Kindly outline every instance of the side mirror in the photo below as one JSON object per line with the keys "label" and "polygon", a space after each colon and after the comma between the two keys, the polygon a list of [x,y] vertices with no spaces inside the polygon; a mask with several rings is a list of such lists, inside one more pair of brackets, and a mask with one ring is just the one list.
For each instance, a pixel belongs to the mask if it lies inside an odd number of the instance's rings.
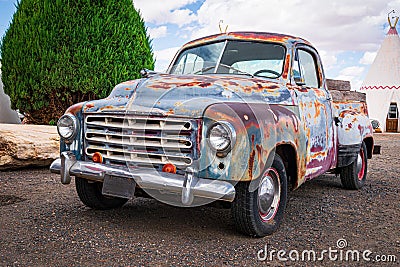
{"label": "side mirror", "polygon": [[146,69],[142,69],[140,72],[140,74],[142,77],[143,78],[149,78],[150,76],[158,74],[157,72],[150,70]]}

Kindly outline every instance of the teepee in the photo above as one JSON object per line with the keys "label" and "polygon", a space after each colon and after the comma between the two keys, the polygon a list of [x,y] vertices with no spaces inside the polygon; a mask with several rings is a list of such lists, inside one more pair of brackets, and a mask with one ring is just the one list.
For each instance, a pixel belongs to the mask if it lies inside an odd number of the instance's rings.
{"label": "teepee", "polygon": [[377,54],[375,59],[370,68],[360,90],[366,94],[369,114],[369,118],[378,120],[380,124],[380,128],[384,131],[389,132],[400,132],[399,114],[400,102],[400,38],[396,29],[396,27],[399,17],[392,18],[388,17],[390,28]]}

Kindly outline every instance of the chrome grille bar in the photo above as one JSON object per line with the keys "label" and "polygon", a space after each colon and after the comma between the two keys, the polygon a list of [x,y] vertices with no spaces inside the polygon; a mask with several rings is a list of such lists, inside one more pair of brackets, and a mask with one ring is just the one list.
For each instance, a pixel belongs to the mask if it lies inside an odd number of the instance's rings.
{"label": "chrome grille bar", "polygon": [[85,153],[90,159],[96,151],[101,153],[104,159],[108,160],[113,163],[121,164],[125,163],[140,164],[164,164],[171,163],[182,168],[189,166],[193,163],[193,153],[194,147],[192,133],[195,128],[193,123],[190,119],[165,118],[160,118],[120,114],[90,114],[85,116],[85,138],[86,142],[85,147]]}

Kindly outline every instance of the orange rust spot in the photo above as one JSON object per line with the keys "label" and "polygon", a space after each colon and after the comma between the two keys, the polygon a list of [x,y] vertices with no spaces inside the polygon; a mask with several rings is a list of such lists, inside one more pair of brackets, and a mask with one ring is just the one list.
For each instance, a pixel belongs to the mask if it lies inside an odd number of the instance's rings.
{"label": "orange rust spot", "polygon": [[275,84],[268,86],[267,88],[272,90],[279,89],[279,86]]}
{"label": "orange rust spot", "polygon": [[227,83],[226,81],[227,85],[234,86],[239,86],[238,83],[232,81],[228,81]]}
{"label": "orange rust spot", "polygon": [[316,95],[319,97],[323,98],[325,95],[325,93],[321,90],[315,90]]}
{"label": "orange rust spot", "polygon": [[327,151],[321,151],[317,152],[314,152],[311,158],[313,159],[317,159],[319,157],[323,157],[324,159],[327,155]]}
{"label": "orange rust spot", "polygon": [[255,151],[253,150],[250,155],[248,164],[249,166],[248,172],[249,174],[249,178],[252,179],[253,175],[254,160],[255,158]]}
{"label": "orange rust spot", "polygon": [[107,106],[106,106],[102,109],[113,109],[114,107],[109,105]]}
{"label": "orange rust spot", "polygon": [[195,86],[205,88],[211,86],[212,84],[211,82],[197,81],[193,81],[195,82],[185,83],[178,86],[181,87],[197,87]]}
{"label": "orange rust spot", "polygon": [[178,107],[182,105],[183,105],[183,103],[178,101],[179,102],[177,102],[173,105]]}
{"label": "orange rust spot", "polygon": [[289,70],[290,56],[291,55],[287,55],[286,57],[284,70],[282,76],[283,79],[287,79]]}
{"label": "orange rust spot", "polygon": [[324,108],[324,105],[320,102],[319,101],[315,101],[315,107],[316,115],[314,116],[319,117],[321,116],[321,110],[325,109]]}
{"label": "orange rust spot", "polygon": [[88,103],[86,106],[86,108],[93,108],[94,106],[94,104],[92,103]]}
{"label": "orange rust spot", "polygon": [[69,107],[65,113],[70,113],[75,115],[76,114],[81,110],[84,103],[82,102],[80,103],[78,103],[73,105]]}
{"label": "orange rust spot", "polygon": [[252,145],[252,151],[249,158],[248,167],[248,171],[250,180],[252,179],[253,175],[253,171],[255,156],[254,144],[255,138],[254,133],[251,137]]}
{"label": "orange rust spot", "polygon": [[265,166],[265,164],[262,160],[263,156],[262,158],[262,153],[263,151],[261,146],[257,144],[256,146],[257,154],[260,165],[260,169],[263,170]]}

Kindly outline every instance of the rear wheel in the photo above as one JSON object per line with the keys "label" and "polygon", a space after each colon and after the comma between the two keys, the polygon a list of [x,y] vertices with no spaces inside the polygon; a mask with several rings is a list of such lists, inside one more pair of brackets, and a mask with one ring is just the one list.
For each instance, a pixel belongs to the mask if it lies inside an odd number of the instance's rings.
{"label": "rear wheel", "polygon": [[353,163],[348,166],[342,168],[340,174],[341,181],[344,188],[348,189],[355,190],[359,189],[363,187],[365,183],[367,175],[367,151],[366,146],[364,142],[362,142],[361,147],[356,159]]}
{"label": "rear wheel", "polygon": [[251,236],[262,237],[271,234],[276,231],[282,221],[287,200],[287,180],[285,168],[281,158],[276,154],[273,163],[271,167],[265,170],[259,181],[260,181],[258,188],[252,192],[249,191],[249,182],[241,182],[236,187],[236,197],[232,207],[232,212],[236,227],[242,232]]}
{"label": "rear wheel", "polygon": [[105,210],[118,208],[123,206],[128,200],[123,198],[109,197],[102,195],[102,183],[98,182],[90,182],[84,178],[75,177],[75,183],[77,192],[80,199],[85,205],[89,207],[94,209]]}

